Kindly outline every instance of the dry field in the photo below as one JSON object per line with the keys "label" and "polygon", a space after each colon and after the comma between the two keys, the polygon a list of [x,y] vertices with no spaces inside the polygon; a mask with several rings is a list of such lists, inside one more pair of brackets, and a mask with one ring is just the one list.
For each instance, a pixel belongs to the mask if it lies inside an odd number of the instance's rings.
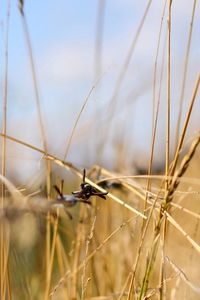
{"label": "dry field", "polygon": [[[82,104],[76,106],[76,114],[67,139],[63,138],[65,146],[64,157],[55,152],[56,141],[49,148],[48,131],[44,115],[49,113],[42,108],[39,86],[39,65],[36,69],[37,56],[33,55],[32,38],[29,28],[29,21],[24,1],[19,1],[18,13],[21,20],[31,71],[28,75],[32,79],[37,122],[40,133],[41,144],[36,145],[16,136],[7,128],[12,116],[9,112],[9,32],[12,4],[7,0],[4,33],[5,41],[2,99],[0,144],[1,148],[0,203],[0,300],[104,300],[161,299],[165,300],[200,299],[200,131],[194,115],[199,99],[200,68],[193,76],[188,77],[192,49],[200,46],[192,43],[193,32],[199,28],[199,16],[196,11],[200,1],[190,0],[188,6],[189,17],[185,25],[187,33],[180,71],[178,96],[174,94],[173,51],[174,35],[174,1],[163,1],[153,61],[153,71],[149,75],[151,79],[151,94],[148,98],[151,103],[151,127],[150,146],[145,159],[143,154],[135,159],[134,167],[130,158],[132,149],[126,146],[138,143],[128,135],[126,126],[118,127],[131,120],[128,101],[123,107],[123,118],[117,115],[117,107],[120,102],[120,91],[135,48],[151,9],[155,1],[146,1],[138,26],[134,31],[134,37],[120,70],[108,106],[99,108],[91,118],[83,119],[88,106],[94,105],[90,98],[97,88],[98,82],[92,85]],[[25,151],[36,156],[35,161],[39,165],[24,184],[14,173],[14,167],[23,168],[23,159],[18,162],[18,156],[26,158]],[[106,1],[100,0],[98,9],[96,69],[99,65],[103,21],[106,10]],[[75,152],[80,139],[82,147],[94,157],[91,165],[84,165],[84,152],[81,166],[71,161],[69,155],[72,147]],[[155,149],[163,141],[163,146],[160,151],[162,158],[160,166],[155,164]],[[103,159],[101,155],[108,143],[114,143],[114,150],[106,150],[107,160]],[[174,109],[178,112],[175,121],[170,118]],[[161,138],[159,129],[160,125],[165,127]],[[25,125],[21,130],[22,136],[26,134]],[[113,127],[116,134],[114,140],[111,136]],[[101,193],[107,193],[104,200]],[[86,168],[85,179],[82,172]],[[144,128],[148,124],[143,120]],[[81,193],[72,194],[75,190]],[[164,111],[160,118],[160,110]],[[99,113],[102,117],[96,118]],[[143,160],[147,162],[144,167]]]}

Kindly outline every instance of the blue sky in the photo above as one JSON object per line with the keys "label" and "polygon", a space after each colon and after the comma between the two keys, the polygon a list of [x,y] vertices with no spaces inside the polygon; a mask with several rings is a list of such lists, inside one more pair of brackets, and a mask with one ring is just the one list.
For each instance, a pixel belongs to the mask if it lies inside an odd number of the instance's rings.
{"label": "blue sky", "polygon": [[[62,157],[65,151],[66,142],[83,102],[94,82],[95,76],[94,69],[95,46],[98,0],[74,1],[30,1],[26,0],[24,9],[29,29],[38,79],[41,103],[49,151]],[[155,54],[161,17],[164,1],[158,1],[154,0],[140,35],[124,81],[120,89],[119,100],[113,124],[114,131],[109,141],[104,141],[107,148],[102,159],[105,164],[111,161],[110,154],[112,149],[116,147],[116,141],[122,137],[131,161],[126,163],[133,165],[134,161],[139,154],[142,162],[148,161],[151,133],[152,81]],[[102,73],[105,73],[96,89],[92,95],[82,116],[69,155],[69,159],[82,165],[95,162],[95,146],[98,142],[99,137],[96,131],[103,128],[103,123],[116,82],[144,11],[147,1],[141,0],[106,0],[102,50]],[[21,20],[16,1],[12,1],[11,8],[9,43],[9,62],[8,133],[26,141],[41,147],[40,134],[37,119],[33,86],[30,68],[30,63]],[[184,56],[185,52],[193,1],[189,0],[175,0],[172,6],[172,97],[173,109],[172,113],[173,127],[176,122]],[[184,106],[186,110],[200,65],[200,5],[197,0],[197,3],[192,41]],[[3,86],[5,56],[4,52],[5,26],[5,21],[7,1],[2,1],[0,17],[1,23],[1,74],[1,86]],[[166,69],[164,75],[160,123],[158,132],[160,141],[157,148],[158,154],[164,146],[164,107],[166,84]],[[166,28],[166,14],[165,16],[158,65],[158,72],[160,72],[161,54]],[[191,127],[191,132],[199,128],[197,107]],[[23,156],[19,150],[18,157]],[[2,113],[2,104],[0,111]]]}

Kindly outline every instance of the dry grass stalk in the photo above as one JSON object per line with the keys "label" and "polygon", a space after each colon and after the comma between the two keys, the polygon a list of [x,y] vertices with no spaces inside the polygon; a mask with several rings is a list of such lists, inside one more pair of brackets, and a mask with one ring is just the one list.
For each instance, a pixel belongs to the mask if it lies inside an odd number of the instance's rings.
{"label": "dry grass stalk", "polygon": [[[171,99],[171,12],[172,0],[168,0],[168,51],[167,56],[168,54],[167,60],[168,58],[167,71],[167,100],[166,119],[166,149],[165,168],[165,173],[166,177],[169,175],[169,163],[170,143],[170,119]],[[166,179],[166,183],[165,185],[166,191],[168,188],[168,180]]]}
{"label": "dry grass stalk", "polygon": [[[29,144],[14,138],[7,135],[6,134],[6,138],[30,148],[39,152],[43,154],[45,158],[49,160],[62,167],[69,169],[73,171],[81,178],[82,178],[82,172],[76,167],[71,163],[67,162],[64,161],[54,156],[49,154],[45,154],[45,151],[42,150]],[[143,218],[146,219],[146,216],[129,205],[114,195],[110,193],[109,192],[107,196],[114,200],[114,201],[118,203],[129,210]],[[94,187],[101,192],[105,192],[107,191],[96,184],[92,181],[87,178],[86,177],[86,181]],[[0,134],[0,136],[5,136],[2,134]]]}
{"label": "dry grass stalk", "polygon": [[[163,209],[166,210],[168,206],[166,205],[172,201],[173,195],[174,192],[178,186],[179,182],[179,178],[184,174],[189,164],[195,153],[197,147],[200,141],[200,136],[198,136],[195,140],[191,146],[188,153],[184,158],[182,162],[181,166],[174,177],[174,180],[172,181],[172,185],[170,185],[165,198],[165,206],[160,208],[160,216],[159,216],[157,224],[155,228],[154,239],[151,249],[151,254],[149,259],[148,260],[148,267],[147,267],[143,281],[143,284],[141,290],[140,297],[141,297],[146,294],[146,293],[148,286],[148,282],[150,274],[151,274],[156,255],[157,254],[158,240],[160,233],[163,217]],[[167,218],[184,236],[195,248],[199,253],[200,246],[190,237],[188,235],[173,219],[166,211],[165,213],[167,214]]]}
{"label": "dry grass stalk", "polygon": [[117,234],[119,232],[127,225],[134,220],[135,220],[136,217],[133,217],[123,223],[118,227],[102,241],[96,249],[91,252],[77,268],[73,272],[67,271],[64,275],[54,287],[52,290],[52,291],[49,296],[50,300],[54,296],[56,292],[61,286],[64,282],[66,280],[69,278],[71,278],[84,268],[85,264],[87,264],[94,256],[98,252]]}
{"label": "dry grass stalk", "polygon": [[[148,15],[152,2],[152,0],[148,0],[148,1],[138,27],[135,35],[131,43],[131,45],[128,51],[123,64],[120,72],[116,81],[115,85],[108,109],[107,116],[108,114],[107,123],[108,124],[104,124],[104,130],[103,135],[104,137],[108,137],[111,126],[111,121],[113,118],[117,106],[119,93],[123,82],[127,72],[136,46],[143,27],[146,19]],[[99,144],[99,149],[97,149],[98,154],[103,152],[103,143]]]}
{"label": "dry grass stalk", "polygon": [[[200,246],[198,242],[198,228],[200,215],[180,204],[182,198],[194,195],[198,196],[199,192],[195,190],[188,192],[178,190],[179,184],[199,184],[198,176],[189,178],[183,177],[195,154],[200,138],[195,139],[177,171],[177,165],[200,83],[200,73],[197,79],[173,162],[169,167],[170,133],[170,119],[171,99],[174,95],[171,86],[171,16],[172,0],[168,0],[168,61],[167,70],[166,141],[165,175],[151,176],[154,151],[163,73],[165,53],[163,48],[162,62],[157,111],[155,112],[157,65],[165,7],[167,0],[163,0],[164,7],[161,19],[156,53],[153,83],[153,105],[152,140],[148,174],[144,176],[121,176],[122,171],[119,161],[120,151],[115,153],[119,175],[102,168],[102,176],[104,181],[115,180],[122,186],[122,190],[111,187],[111,192],[107,197],[113,200],[98,204],[100,213],[97,219],[95,214],[88,214],[90,221],[85,224],[78,224],[76,218],[70,221],[62,217],[50,218],[51,202],[46,200],[51,198],[51,163],[73,172],[81,179],[82,175],[81,170],[71,163],[61,159],[48,153],[47,144],[44,129],[45,122],[42,115],[38,84],[23,0],[19,0],[18,4],[23,24],[30,62],[39,123],[43,144],[43,150],[8,136],[6,132],[6,112],[4,112],[4,128],[0,136],[3,137],[2,174],[1,179],[9,193],[9,197],[2,197],[1,201],[6,203],[0,211],[0,222],[6,223],[4,235],[1,235],[1,246],[5,237],[8,242],[1,249],[0,257],[4,257],[5,261],[0,267],[1,273],[1,300],[17,297],[32,299],[36,298],[49,299],[62,299],[81,298],[81,300],[110,299],[149,299],[153,297],[166,298],[172,296],[173,288],[175,299],[181,289],[181,281],[199,296],[200,289],[188,279],[188,275],[167,257],[168,236],[167,223],[177,230],[184,242],[189,241],[190,254],[200,255]],[[32,198],[23,196],[22,189],[18,190],[5,177],[6,139],[11,140],[40,153],[45,160],[47,168],[46,181],[46,196]],[[28,214],[46,225],[39,237],[43,240],[38,242],[36,247],[43,245],[38,251],[31,247],[26,253],[15,250],[16,243],[12,239],[12,233],[10,229],[15,226],[15,221]],[[107,129],[107,124],[112,122],[119,100],[119,94],[136,45],[153,1],[149,0],[145,3],[145,10],[134,38],[114,87],[108,113],[104,113],[100,123]],[[192,14],[185,59],[180,99],[184,99],[184,92],[187,88],[186,81],[195,9],[197,1],[193,0]],[[190,231],[184,229],[176,216],[171,214],[177,209],[184,212],[196,219],[197,223],[196,228]],[[41,262],[42,274],[32,271],[27,274],[23,266],[27,260],[29,250],[33,252],[37,262],[34,267]],[[103,22],[99,23],[97,37],[100,42],[96,49],[96,71],[96,75],[101,68],[101,61]],[[96,86],[93,86],[79,113],[69,139],[66,150],[67,154],[81,115],[90,95]],[[14,257],[18,271],[10,276],[7,262],[12,263],[12,251],[16,252]],[[144,202],[144,209],[142,213],[130,205],[128,201]],[[103,19],[105,12],[105,1],[99,0],[99,18]],[[165,277],[166,261],[175,272],[175,276]],[[122,237],[109,245],[110,240],[119,233],[123,227],[127,228]],[[78,205],[72,213],[76,216],[81,216],[86,207]],[[106,191],[90,177],[85,180],[98,190]],[[157,271],[157,261],[159,265],[160,278],[156,277],[156,282],[151,275],[153,270]],[[176,290],[172,281],[172,290],[168,289],[167,281],[171,281],[178,276]],[[99,145],[102,155],[104,144],[101,139]],[[151,226],[156,219],[156,225],[152,236]],[[179,204],[172,202],[176,192]],[[142,287],[138,288],[141,277],[144,273]],[[104,139],[111,137],[108,132],[104,132]],[[102,249],[106,252],[101,256],[96,254]],[[17,281],[20,276],[20,290],[18,282],[13,284],[13,280]],[[177,124],[177,132],[179,132],[180,120]],[[121,150],[122,162],[125,154]],[[162,249],[162,260],[158,255]],[[130,225],[131,221],[135,219],[139,220]],[[28,268],[32,268],[31,263],[27,262]],[[134,213],[137,217],[128,219]],[[159,189],[160,179],[163,185]],[[28,186],[23,190],[28,193]],[[141,185],[142,179],[147,181]],[[43,216],[47,216],[47,223]],[[95,215],[95,222],[91,221]],[[140,226],[143,220],[144,227]],[[93,125],[92,119],[89,126]],[[178,118],[181,119],[181,111]],[[92,275],[88,276],[89,271]]]}
{"label": "dry grass stalk", "polygon": [[177,165],[181,149],[183,145],[184,140],[188,126],[191,115],[196,98],[200,82],[200,73],[198,73],[198,74],[194,89],[193,88],[193,93],[191,98],[190,103],[188,110],[183,127],[178,145],[176,149],[175,157],[174,158],[171,166],[170,167],[170,175],[174,176],[173,175],[174,173]]}
{"label": "dry grass stalk", "polygon": [[171,184],[169,188],[168,192],[166,196],[166,203],[167,203],[171,202],[174,194],[180,182],[180,178],[183,176],[186,171],[188,167],[190,162],[194,156],[195,153],[198,146],[200,142],[200,135],[198,135],[193,142],[188,152],[183,159],[179,168],[176,172],[174,176]]}
{"label": "dry grass stalk", "polygon": [[[0,219],[0,298],[3,300],[5,299],[7,291],[10,296],[10,286],[8,285],[9,277],[8,268],[9,246],[9,239],[7,239],[6,228],[6,224]],[[5,48],[5,67],[4,80],[3,101],[3,105],[2,128],[2,132],[5,136],[7,133],[7,115],[8,93],[8,52],[9,40],[10,18],[10,11],[11,9],[10,0],[7,1],[6,24]],[[1,175],[4,176],[6,175],[6,138],[4,137],[2,141],[2,145],[1,168]],[[3,180],[0,185],[1,189],[1,194],[0,209],[3,210],[4,208],[5,190],[5,186]]]}
{"label": "dry grass stalk", "polygon": [[177,276],[181,276],[180,277],[185,283],[187,285],[196,293],[200,294],[200,286],[198,286],[191,282],[186,275],[184,271],[180,268],[173,262],[172,261],[169,257],[166,256],[165,258],[166,262],[168,262],[172,268],[177,274]]}
{"label": "dry grass stalk", "polygon": [[196,7],[196,0],[194,0],[192,10],[192,14],[190,23],[190,27],[188,37],[188,39],[186,51],[184,62],[184,67],[183,76],[182,80],[180,97],[179,102],[179,110],[177,123],[176,128],[176,146],[178,146],[179,133],[180,129],[180,125],[182,116],[182,112],[184,97],[185,95],[186,81],[188,70],[189,55],[190,53],[192,36],[194,19]]}

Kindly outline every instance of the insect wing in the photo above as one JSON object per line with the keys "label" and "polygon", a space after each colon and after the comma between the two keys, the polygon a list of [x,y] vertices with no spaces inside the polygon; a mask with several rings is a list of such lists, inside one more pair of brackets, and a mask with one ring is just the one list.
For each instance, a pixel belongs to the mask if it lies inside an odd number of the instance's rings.
{"label": "insect wing", "polygon": [[64,195],[62,201],[64,205],[64,206],[69,207],[70,207],[74,206],[77,202],[78,201],[76,197],[73,195]]}

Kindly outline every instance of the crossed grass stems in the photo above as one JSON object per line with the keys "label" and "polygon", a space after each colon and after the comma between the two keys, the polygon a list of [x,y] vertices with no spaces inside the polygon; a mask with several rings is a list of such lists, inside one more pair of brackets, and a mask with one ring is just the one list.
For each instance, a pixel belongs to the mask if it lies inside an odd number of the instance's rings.
{"label": "crossed grass stems", "polygon": [[[144,209],[142,213],[138,211],[111,193],[107,196],[138,216],[137,218],[142,217],[143,221],[143,228],[141,235],[141,239],[135,263],[133,267],[118,299],[121,299],[124,291],[125,291],[129,281],[131,281],[127,295],[127,299],[132,299],[132,296],[136,290],[140,300],[141,298],[147,299],[157,292],[161,294],[166,280],[161,279],[158,289],[148,290],[149,281],[154,265],[160,240],[163,240],[163,245],[166,235],[166,233],[162,235],[162,229],[167,227],[167,221],[175,227],[190,243],[199,253],[200,251],[200,247],[183,229],[172,217],[169,212],[171,207],[175,207],[193,215],[194,217],[199,218],[199,215],[196,214],[176,205],[173,201],[173,197],[177,190],[181,178],[184,174],[192,158],[199,143],[199,137],[195,140],[177,172],[174,174],[179,153],[181,149],[187,126],[190,116],[195,97],[194,95],[182,134],[177,150],[176,156],[170,172],[166,171],[161,187],[165,186],[165,194],[164,196],[150,192],[148,188],[143,189],[138,185],[125,179],[121,179],[123,185],[135,195],[136,195],[145,202]],[[24,1],[19,1],[19,8],[22,16],[28,42],[30,53],[37,103],[38,113],[40,120],[40,125],[44,142],[44,147],[45,151],[38,151],[44,154],[48,161],[52,161],[60,166],[76,172],[78,176],[81,176],[81,172],[71,164],[67,164],[59,159],[48,154],[46,148],[45,137],[39,102],[40,102],[37,86],[37,82],[31,50],[26,21],[23,8]],[[147,260],[145,274],[141,288],[137,289],[134,281],[139,262],[141,251],[154,210],[158,212],[157,216],[156,225],[154,229],[154,237],[152,242]],[[170,23],[171,7],[172,1],[169,0],[168,37],[168,98],[167,117],[168,123],[167,135],[169,139],[170,107],[170,29]],[[149,1],[143,18],[139,27],[138,32],[130,50],[130,54],[117,83],[117,90],[118,92],[123,77],[129,63],[131,55],[135,46],[136,41],[152,1]],[[163,261],[170,263],[177,275],[180,274],[181,279],[193,289],[199,292],[199,289],[189,282],[183,271],[178,268],[168,257]],[[55,286],[50,295],[52,298],[56,291],[66,279],[73,275],[73,274],[66,273],[64,277],[60,279],[59,283]],[[110,239],[118,231],[114,232],[109,237],[104,240],[96,250],[97,251],[101,249]],[[169,156],[169,143],[166,147],[166,164],[168,170]],[[90,184],[103,192],[104,190],[87,179]],[[85,268],[85,264],[78,267],[74,272],[78,272],[80,268]],[[115,102],[112,100],[111,111],[114,111],[113,106]],[[91,253],[85,260],[85,262],[92,257]],[[127,225],[128,221],[121,224],[122,227]],[[149,171],[149,175],[147,178],[150,182],[151,176]],[[51,265],[53,260],[53,254],[50,259]],[[183,87],[186,85],[183,79]],[[110,174],[112,178],[113,180],[113,174]],[[189,50],[187,55],[189,58]],[[46,290],[49,291],[49,286]],[[48,295],[47,294],[45,298],[46,300]],[[187,68],[187,61],[185,65]],[[29,147],[33,149],[35,147]]]}
{"label": "crossed grass stems", "polygon": [[[118,296],[118,300],[127,293],[127,299],[132,299],[133,294],[138,294],[138,299],[143,299],[148,296],[159,293],[163,286],[169,279],[164,279],[160,282],[160,286],[155,289],[149,289],[149,282],[158,251],[164,225],[166,226],[166,220],[176,228],[200,254],[200,247],[183,229],[173,218],[170,214],[170,208],[173,207],[184,211],[183,207],[173,203],[173,197],[176,192],[180,182],[188,167],[190,162],[192,159],[200,142],[200,135],[198,135],[191,145],[189,150],[183,158],[179,168],[173,175],[163,179],[160,191],[156,194],[149,192],[143,188],[137,183],[129,180],[139,176],[126,176],[122,177],[118,176],[113,176],[113,174],[105,169],[101,168],[101,172],[104,177],[102,180],[99,180],[99,184],[104,181],[108,182],[117,180],[123,186],[144,200],[147,199],[149,206],[144,213],[137,211],[123,201],[111,193],[108,193],[108,197],[122,205],[126,208],[137,214],[137,218],[142,216],[143,222],[143,229],[136,259],[129,276],[130,284],[128,293],[126,290],[128,282],[128,279],[123,288],[122,291]],[[135,286],[135,277],[139,262],[142,248],[152,216],[152,215],[157,210],[157,220],[154,229],[154,235],[147,259],[145,273],[141,287],[139,288]],[[64,275],[54,287],[50,293],[48,298],[52,298],[64,282],[64,281],[85,268],[86,264],[96,253],[102,249],[104,245],[108,242],[124,227],[133,220],[136,218],[133,217],[126,221],[113,232],[91,253],[85,258],[84,262],[79,265],[73,272],[67,271]],[[200,293],[200,289],[188,280],[187,277],[181,269],[177,266],[166,256],[164,260],[164,263],[168,262],[185,283],[189,285],[192,289],[199,293]],[[48,154],[43,157],[65,168],[73,170],[81,177],[81,173],[73,164],[64,162]],[[84,176],[84,181],[88,182],[102,193],[106,192],[101,186],[96,184]],[[7,138],[38,151],[43,152],[43,151],[16,139],[7,136]],[[166,180],[168,181],[168,189],[164,196],[160,194],[162,187]],[[200,216],[186,209],[184,210],[198,219]],[[171,166],[171,170],[173,170],[173,163]],[[97,165],[96,168],[100,168]]]}

